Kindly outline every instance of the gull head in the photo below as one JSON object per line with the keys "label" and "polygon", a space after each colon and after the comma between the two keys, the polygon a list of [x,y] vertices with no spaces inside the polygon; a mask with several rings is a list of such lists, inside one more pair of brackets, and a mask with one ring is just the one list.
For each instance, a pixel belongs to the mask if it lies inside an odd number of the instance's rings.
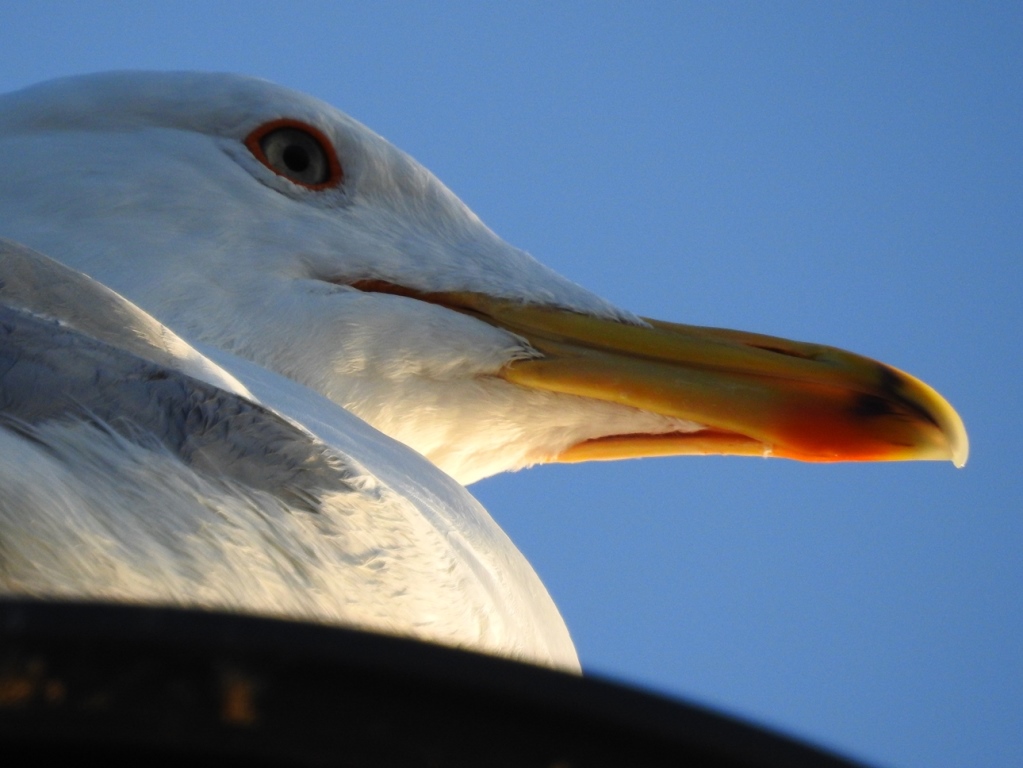
{"label": "gull head", "polygon": [[378,429],[415,449],[463,483],[537,463],[672,454],[720,453],[777,456],[813,461],[912,459],[949,459],[961,466],[968,455],[966,432],[953,408],[925,383],[890,366],[826,346],[739,332],[679,325],[638,318],[573,283],[498,237],[428,170],[365,126],[319,100],[261,80],[225,74],[124,72],[62,79],[0,97],[0,235],[24,243],[105,283],[196,344],[214,346],[294,379],[340,404]]}

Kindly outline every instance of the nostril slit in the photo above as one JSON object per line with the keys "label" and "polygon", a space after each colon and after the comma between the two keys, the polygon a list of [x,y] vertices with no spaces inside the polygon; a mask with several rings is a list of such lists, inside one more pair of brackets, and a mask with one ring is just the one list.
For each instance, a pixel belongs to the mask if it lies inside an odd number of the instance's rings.
{"label": "nostril slit", "polygon": [[784,356],[810,360],[815,359],[813,356],[782,348],[765,345],[752,344],[751,346],[758,349]]}

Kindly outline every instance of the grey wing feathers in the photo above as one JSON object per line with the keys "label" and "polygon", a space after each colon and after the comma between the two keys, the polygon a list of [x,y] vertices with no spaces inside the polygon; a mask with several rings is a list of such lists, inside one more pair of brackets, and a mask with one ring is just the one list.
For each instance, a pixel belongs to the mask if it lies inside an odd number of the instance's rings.
{"label": "grey wing feathers", "polygon": [[[23,291],[10,307],[3,290],[11,283],[5,280],[0,295],[0,366],[0,425],[38,439],[40,425],[53,422],[78,422],[115,433],[139,445],[168,451],[197,473],[275,495],[287,503],[315,511],[319,494],[348,489],[346,467],[330,447],[270,409],[135,353],[151,349],[142,336],[124,328],[122,335],[136,352],[100,340],[55,317],[54,305],[41,302],[29,310]],[[100,327],[107,339],[117,341],[115,319],[94,314],[89,318],[90,328]]]}

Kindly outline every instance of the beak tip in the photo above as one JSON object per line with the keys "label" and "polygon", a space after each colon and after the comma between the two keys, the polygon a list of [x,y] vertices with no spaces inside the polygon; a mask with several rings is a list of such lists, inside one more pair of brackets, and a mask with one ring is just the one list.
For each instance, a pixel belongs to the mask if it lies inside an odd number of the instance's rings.
{"label": "beak tip", "polygon": [[953,410],[955,417],[955,423],[952,429],[950,429],[949,439],[950,457],[952,462],[957,469],[962,469],[967,463],[969,456],[969,439],[963,422]]}
{"label": "beak tip", "polygon": [[970,451],[968,434],[963,421],[959,414],[947,400],[930,387],[917,380],[917,384],[921,389],[925,398],[923,402],[931,413],[945,443],[946,455],[956,468],[960,469],[964,467],[968,460]]}

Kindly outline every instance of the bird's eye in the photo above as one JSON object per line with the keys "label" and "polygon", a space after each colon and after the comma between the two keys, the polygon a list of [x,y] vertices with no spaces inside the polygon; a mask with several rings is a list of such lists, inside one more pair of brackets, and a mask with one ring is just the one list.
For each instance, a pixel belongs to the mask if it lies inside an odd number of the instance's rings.
{"label": "bird's eye", "polygon": [[276,120],[262,125],[249,134],[244,143],[256,158],[274,172],[301,186],[313,189],[324,189],[337,186],[341,182],[342,173],[340,164],[330,143],[320,130],[301,122],[292,120]]}

